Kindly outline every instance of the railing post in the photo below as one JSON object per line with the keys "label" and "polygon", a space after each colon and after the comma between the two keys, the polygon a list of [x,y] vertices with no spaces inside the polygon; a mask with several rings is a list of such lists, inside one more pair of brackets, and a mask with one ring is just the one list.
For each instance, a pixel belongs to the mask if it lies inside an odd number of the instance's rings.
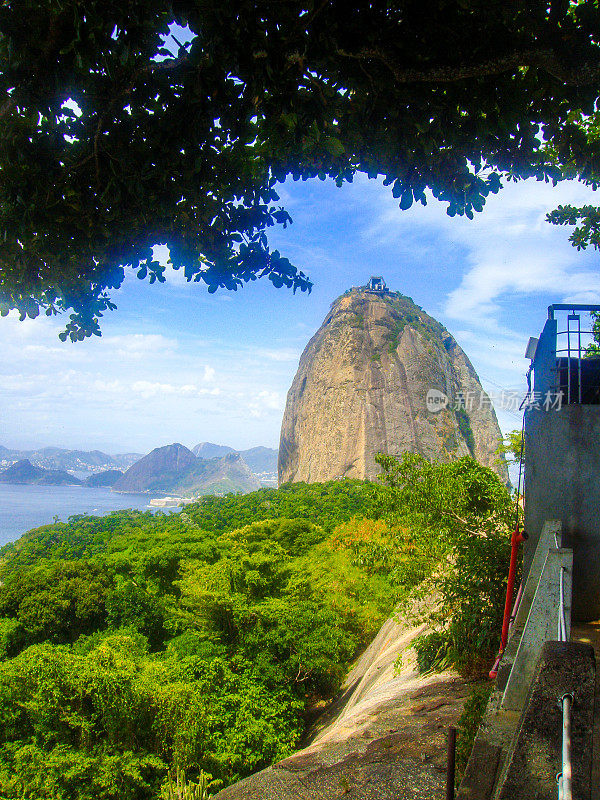
{"label": "railing post", "polygon": [[567,693],[560,699],[559,703],[562,707],[562,772],[559,777],[559,800],[573,800],[572,787],[571,728],[571,716],[573,697],[572,693]]}
{"label": "railing post", "polygon": [[454,800],[455,795],[454,791],[455,783],[455,768],[456,746],[456,737],[457,731],[455,727],[450,726],[448,730],[447,770],[446,791],[446,800]]}

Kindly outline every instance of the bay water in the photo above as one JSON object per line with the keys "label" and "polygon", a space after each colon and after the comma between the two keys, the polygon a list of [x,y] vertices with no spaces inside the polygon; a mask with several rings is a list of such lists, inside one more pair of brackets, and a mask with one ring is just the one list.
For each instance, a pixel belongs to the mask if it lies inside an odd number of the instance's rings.
{"label": "bay water", "polygon": [[53,486],[21,485],[0,483],[0,546],[16,540],[24,533],[33,528],[54,522],[55,516],[65,523],[70,515],[85,514],[100,516],[115,510],[132,508],[144,510],[157,510],[149,507],[150,495],[142,494],[124,494],[113,492],[107,488],[90,488],[82,486]]}

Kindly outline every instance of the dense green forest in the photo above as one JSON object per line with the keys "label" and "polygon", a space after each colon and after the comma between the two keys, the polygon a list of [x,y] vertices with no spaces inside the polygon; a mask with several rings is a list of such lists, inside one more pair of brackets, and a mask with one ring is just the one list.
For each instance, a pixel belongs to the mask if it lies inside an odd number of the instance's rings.
{"label": "dense green forest", "polygon": [[0,796],[6,800],[154,800],[184,796],[173,786],[178,780],[200,798],[293,752],[314,715],[335,695],[350,664],[395,607],[408,608],[412,597],[435,590],[441,600],[430,611],[432,631],[418,643],[419,662],[424,670],[449,663],[472,675],[496,648],[508,548],[511,499],[497,476],[468,457],[444,466],[407,454],[401,462],[382,456],[383,480],[379,483],[344,480],[321,484],[295,484],[241,496],[206,497],[179,513],[115,512],[101,518],[79,516],[31,531],[0,552]]}

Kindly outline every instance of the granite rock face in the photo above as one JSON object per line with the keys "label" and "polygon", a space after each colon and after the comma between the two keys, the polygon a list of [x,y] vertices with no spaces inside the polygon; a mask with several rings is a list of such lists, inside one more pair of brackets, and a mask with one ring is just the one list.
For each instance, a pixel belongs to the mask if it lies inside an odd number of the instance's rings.
{"label": "granite rock face", "polygon": [[219,792],[213,800],[410,800],[440,800],[445,796],[447,735],[448,726],[457,724],[469,691],[467,682],[450,670],[428,675],[418,674],[413,644],[416,637],[426,631],[425,626],[411,627],[401,619],[391,618],[385,623],[372,643],[354,665],[336,701],[319,719],[309,738],[308,746],[285,759]]}
{"label": "granite rock face", "polygon": [[[471,454],[481,463],[494,469],[504,481],[509,480],[506,467],[495,454],[501,435],[494,410],[469,359],[448,331],[407,297],[395,292],[375,292],[361,288],[348,291],[334,302],[327,317],[302,354],[298,370],[288,394],[282,425],[278,463],[279,482],[321,482],[341,477],[372,479],[381,471],[373,458],[379,452],[395,456],[407,451],[419,453],[429,459],[449,460]],[[432,412],[432,403],[441,393],[448,397],[448,405]],[[465,400],[464,407],[457,409],[461,395]]]}
{"label": "granite rock face", "polygon": [[164,488],[168,489],[191,468],[196,465],[197,460],[193,453],[186,447],[178,443],[156,448],[131,466],[119,480],[114,484],[113,488],[118,491],[129,492],[141,492]]}

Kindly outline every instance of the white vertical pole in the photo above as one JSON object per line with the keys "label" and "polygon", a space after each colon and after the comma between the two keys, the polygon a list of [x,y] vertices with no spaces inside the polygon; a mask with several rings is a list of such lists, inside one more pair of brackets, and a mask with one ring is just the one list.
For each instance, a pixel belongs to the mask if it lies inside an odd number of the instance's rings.
{"label": "white vertical pole", "polygon": [[562,800],[573,800],[572,789],[572,774],[571,751],[571,717],[572,695],[566,694],[562,699],[563,722],[562,729]]}

